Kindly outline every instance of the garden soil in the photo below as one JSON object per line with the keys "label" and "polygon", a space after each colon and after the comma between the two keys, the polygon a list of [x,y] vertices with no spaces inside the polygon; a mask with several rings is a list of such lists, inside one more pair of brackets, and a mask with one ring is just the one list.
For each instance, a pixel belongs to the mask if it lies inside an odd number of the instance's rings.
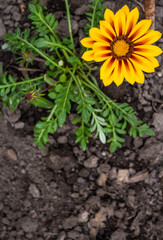
{"label": "garden soil", "polygon": [[[127,136],[123,148],[113,154],[109,153],[109,146],[101,144],[98,140],[92,138],[85,153],[82,151],[79,144],[75,144],[75,137],[74,133],[76,126],[71,124],[74,114],[70,115],[63,127],[50,137],[49,142],[43,151],[33,144],[33,126],[45,113],[41,109],[37,109],[23,101],[14,113],[10,113],[8,108],[2,110],[2,115],[0,119],[0,240],[92,240],[163,240],[163,210],[162,206],[163,184],[163,171],[162,167],[163,159],[163,62],[159,56],[160,66],[155,73],[147,74],[145,84],[130,86],[126,83],[117,88],[113,84],[102,90],[117,101],[122,102],[127,101],[135,110],[140,118],[151,126],[155,133],[154,137],[145,136],[141,139],[137,138],[133,139]],[[28,1],[22,0],[0,0],[0,42],[3,43],[3,33],[14,31],[19,26],[22,30],[30,26],[30,22],[27,18],[28,12]],[[86,22],[85,13],[88,9],[88,0],[76,1],[71,0],[71,15],[76,46],[80,52],[79,40],[84,36],[83,28]],[[59,22],[58,31],[61,37],[68,35],[65,13],[64,1],[54,0],[43,0],[42,4],[46,5],[49,12],[54,13]],[[5,71],[9,71],[17,77],[21,77],[25,73],[13,67],[23,67],[16,64],[15,56],[10,52],[0,50],[0,64]],[[131,9],[137,6],[140,11],[141,19],[144,15],[142,5],[143,1],[118,1],[105,1],[106,5],[115,12],[126,3]],[[156,30],[163,31],[163,1],[156,1]],[[158,42],[159,46],[163,48],[163,37]],[[95,77],[99,79],[99,70],[94,72]],[[32,67],[37,69],[38,65]]]}

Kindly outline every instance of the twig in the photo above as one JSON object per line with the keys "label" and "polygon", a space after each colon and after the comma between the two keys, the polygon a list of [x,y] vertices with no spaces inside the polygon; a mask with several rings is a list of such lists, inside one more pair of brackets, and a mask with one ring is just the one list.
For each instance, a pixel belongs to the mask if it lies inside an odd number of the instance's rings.
{"label": "twig", "polygon": [[150,19],[152,22],[150,29],[155,29],[155,0],[144,0],[145,13],[145,17],[146,19]]}
{"label": "twig", "polygon": [[137,0],[133,0],[142,8],[143,12],[145,12],[144,6]]}

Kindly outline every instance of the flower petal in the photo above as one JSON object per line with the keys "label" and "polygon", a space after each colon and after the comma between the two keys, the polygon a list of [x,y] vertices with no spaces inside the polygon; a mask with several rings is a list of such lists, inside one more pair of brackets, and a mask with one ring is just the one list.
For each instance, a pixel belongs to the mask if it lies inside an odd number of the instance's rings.
{"label": "flower petal", "polygon": [[153,64],[151,65],[155,68],[159,66],[159,64],[158,60],[154,57],[148,57],[148,60]]}
{"label": "flower petal", "polygon": [[110,50],[111,52],[110,48],[110,44],[105,42],[95,42],[93,45],[93,50],[96,51],[103,51]]}
{"label": "flower petal", "polygon": [[124,12],[126,19],[127,19],[129,13],[129,9],[127,5],[125,5],[120,9]]}
{"label": "flower petal", "polygon": [[90,29],[89,32],[90,37],[95,41],[106,42],[108,42],[108,39],[102,34],[100,29],[94,27]]}
{"label": "flower petal", "polygon": [[148,20],[144,19],[146,20],[142,20],[138,23],[137,23],[130,33],[128,37],[129,37],[130,40],[134,41],[138,39],[138,38],[143,36],[149,28],[151,24],[151,20]]}
{"label": "flower petal", "polygon": [[116,59],[111,56],[108,57],[108,58],[103,64],[100,69],[100,79],[104,79],[105,77],[109,76],[111,72],[112,72],[115,67],[115,62],[116,64],[117,59]]}
{"label": "flower petal", "polygon": [[113,82],[114,74],[114,70],[112,70],[112,72],[108,75],[106,76],[102,79],[104,86],[108,86],[109,85]]}
{"label": "flower petal", "polygon": [[137,7],[135,8],[129,13],[127,18],[126,25],[125,34],[128,35],[129,35],[129,34],[133,28],[133,26],[134,28],[139,18],[139,12],[137,8]]}
{"label": "flower petal", "polygon": [[116,34],[112,26],[106,21],[100,21],[100,29],[101,31],[105,36],[106,37],[112,41],[114,38],[115,36],[116,38]]}
{"label": "flower petal", "polygon": [[129,60],[125,60],[123,61],[122,62],[122,67],[124,75],[124,77],[126,80],[128,82],[133,85],[135,81],[135,72],[133,67],[130,61]]}
{"label": "flower petal", "polygon": [[137,54],[145,56],[149,57],[147,56],[153,57],[151,56],[156,56],[160,55],[163,51],[162,52],[161,48],[158,47],[153,45],[138,45],[140,46],[135,46],[134,49],[134,53]]}
{"label": "flower petal", "polygon": [[94,59],[94,51],[92,50],[91,50],[84,52],[84,53],[81,58],[85,60],[86,61],[93,61]]}
{"label": "flower petal", "polygon": [[135,80],[138,84],[139,83],[143,84],[145,79],[144,73],[142,71],[142,69],[141,71],[138,67],[137,69],[132,63],[132,66],[135,72]]}
{"label": "flower petal", "polygon": [[137,47],[137,45],[152,44],[157,41],[157,40],[161,38],[162,35],[159,31],[149,30],[148,29],[147,33],[138,39],[134,41],[134,43]]}
{"label": "flower petal", "polygon": [[114,29],[114,16],[115,18],[114,14],[110,9],[106,9],[104,14],[104,18]]}
{"label": "flower petal", "polygon": [[120,10],[116,12],[114,22],[115,31],[117,35],[118,36],[119,36],[125,33],[125,27],[126,19],[124,11],[121,9]]}
{"label": "flower petal", "polygon": [[117,86],[118,86],[122,84],[124,79],[124,71],[122,71],[122,61],[117,61],[116,64],[114,71],[114,81]]}
{"label": "flower petal", "polygon": [[85,37],[87,38],[83,38],[80,42],[83,46],[88,48],[92,48],[92,47],[95,42],[94,40],[89,37]]}
{"label": "flower petal", "polygon": [[140,55],[134,54],[132,54],[132,55],[129,59],[131,62],[135,67],[135,68],[139,68],[145,72],[146,72],[150,73],[155,71],[153,66],[150,60],[147,58]]}
{"label": "flower petal", "polygon": [[109,57],[111,56],[111,51],[109,50],[102,50],[104,51],[99,51],[95,52],[94,56],[94,60],[97,62],[100,62],[105,60]]}

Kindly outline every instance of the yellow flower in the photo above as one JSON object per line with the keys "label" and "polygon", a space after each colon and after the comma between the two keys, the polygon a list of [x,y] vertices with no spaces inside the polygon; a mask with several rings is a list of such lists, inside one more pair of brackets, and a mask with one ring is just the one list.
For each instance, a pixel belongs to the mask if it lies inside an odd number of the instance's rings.
{"label": "yellow flower", "polygon": [[129,8],[126,5],[120,9],[115,15],[111,10],[107,9],[104,14],[104,20],[100,22],[100,29],[94,27],[90,29],[89,33],[90,37],[85,38],[81,40],[81,44],[86,47],[91,49],[83,54],[82,58],[87,61],[91,61],[93,60],[97,62],[105,61],[101,67],[100,72],[100,76],[105,86],[109,85],[114,81],[117,86],[121,85],[124,79],[125,78],[130,84],[134,84],[134,82],[140,83],[144,83],[144,76],[143,71],[148,73],[156,71],[154,69],[160,65],[155,57],[159,55],[163,52],[159,47],[152,45],[155,42],[161,37],[161,33],[157,31],[152,30],[148,30],[151,24],[151,20],[141,20],[138,24],[139,12],[137,8],[135,8],[129,12]]}

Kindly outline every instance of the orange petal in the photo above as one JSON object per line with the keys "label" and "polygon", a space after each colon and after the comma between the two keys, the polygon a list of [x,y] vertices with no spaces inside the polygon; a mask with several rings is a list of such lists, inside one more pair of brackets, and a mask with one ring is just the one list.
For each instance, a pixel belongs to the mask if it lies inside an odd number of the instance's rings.
{"label": "orange petal", "polygon": [[124,71],[122,69],[122,61],[117,61],[116,64],[114,71],[114,81],[117,86],[121,85],[123,83],[124,77]]}
{"label": "orange petal", "polygon": [[100,21],[100,29],[103,35],[112,41],[116,35],[116,34],[112,26],[106,21]]}
{"label": "orange petal", "polygon": [[154,57],[148,57],[148,60],[153,64],[151,65],[155,68],[159,66],[159,64],[158,60]]}
{"label": "orange petal", "polygon": [[104,79],[106,76],[110,75],[114,68],[115,68],[115,64],[117,60],[118,59],[115,59],[111,56],[108,57],[108,58],[103,64],[100,69],[100,79]]}
{"label": "orange petal", "polygon": [[139,68],[145,72],[146,72],[150,73],[155,71],[153,66],[150,60],[147,58],[143,56],[135,54],[132,54],[132,55],[129,59],[131,62],[135,67],[135,68]]}
{"label": "orange petal", "polygon": [[135,26],[139,18],[139,12],[137,8],[137,7],[135,8],[129,13],[127,18],[126,25],[125,34],[128,35]]}
{"label": "orange petal", "polygon": [[98,51],[102,51],[105,50],[103,51],[110,50],[110,44],[105,42],[95,42],[93,45],[93,49],[95,52]]}
{"label": "orange petal", "polygon": [[104,14],[104,18],[114,29],[114,14],[110,9],[106,9]]}
{"label": "orange petal", "polygon": [[84,53],[81,58],[85,60],[86,61],[93,61],[94,59],[94,51],[92,50],[91,50],[84,52]]}
{"label": "orange petal", "polygon": [[112,72],[108,75],[106,76],[102,79],[104,86],[108,86],[109,85],[113,82],[114,74],[114,70],[112,70]]}
{"label": "orange petal", "polygon": [[92,40],[93,39],[94,41],[107,42],[108,42],[108,40],[102,33],[100,29],[94,27],[89,30],[89,34]]}
{"label": "orange petal", "polygon": [[97,62],[100,62],[105,60],[109,57],[111,56],[111,51],[109,50],[102,50],[104,51],[99,51],[95,52],[94,56],[94,60]]}
{"label": "orange petal", "polygon": [[135,46],[134,49],[134,53],[137,54],[144,55],[142,56],[149,57],[147,56],[151,57],[160,55],[162,52],[161,48],[158,47],[153,45],[138,45],[140,46]]}
{"label": "orange petal", "polygon": [[85,37],[87,38],[83,38],[80,42],[83,46],[88,48],[92,48],[92,47],[95,42],[94,40],[89,37]]}
{"label": "orange petal", "polygon": [[138,23],[137,23],[130,33],[128,37],[133,41],[134,41],[141,37],[146,33],[149,28],[151,24],[151,20],[145,20],[147,19],[143,20],[142,20]]}
{"label": "orange petal", "polygon": [[114,22],[115,31],[117,36],[119,36],[125,33],[125,31],[126,17],[124,12],[124,10],[123,12],[120,8],[120,10],[116,12]]}
{"label": "orange petal", "polygon": [[135,77],[135,72],[133,67],[130,61],[129,60],[126,60],[122,61],[122,68],[124,73],[124,77],[126,80],[128,82],[133,85],[136,79],[135,80],[136,75]]}
{"label": "orange petal", "polygon": [[134,41],[134,43],[137,47],[137,45],[152,44],[157,41],[157,40],[161,38],[162,35],[159,31],[149,30],[148,29],[147,33],[138,39]]}
{"label": "orange petal", "polygon": [[129,10],[129,9],[127,5],[125,5],[120,9],[124,12],[126,19],[128,18]]}

